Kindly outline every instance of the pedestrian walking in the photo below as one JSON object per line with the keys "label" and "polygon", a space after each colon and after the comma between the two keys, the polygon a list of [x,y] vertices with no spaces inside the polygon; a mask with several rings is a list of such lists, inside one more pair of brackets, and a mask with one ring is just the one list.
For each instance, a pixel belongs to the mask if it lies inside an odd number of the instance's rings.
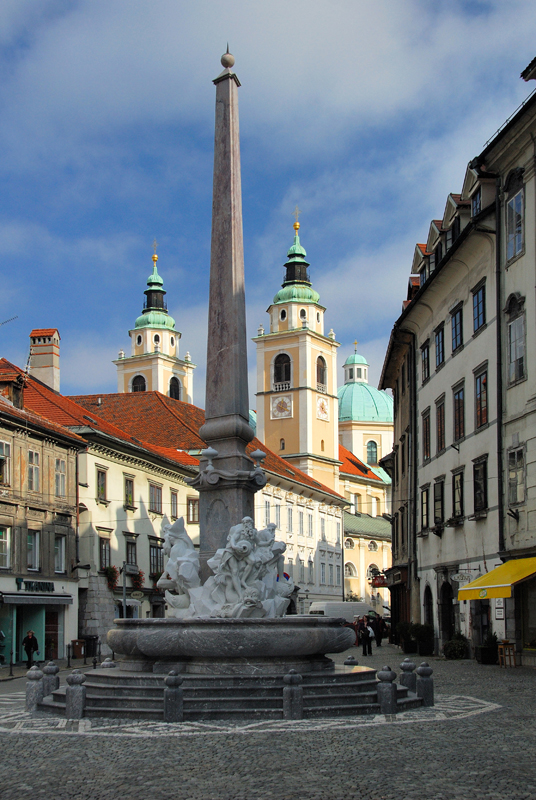
{"label": "pedestrian walking", "polygon": [[26,653],[27,657],[27,665],[28,669],[31,669],[33,662],[33,657],[34,653],[39,654],[38,643],[33,631],[28,629],[26,637],[23,640],[22,645]]}
{"label": "pedestrian walking", "polygon": [[376,647],[381,647],[382,640],[385,636],[387,631],[387,627],[385,622],[381,616],[378,616],[375,621],[374,626],[375,637],[376,643]]}

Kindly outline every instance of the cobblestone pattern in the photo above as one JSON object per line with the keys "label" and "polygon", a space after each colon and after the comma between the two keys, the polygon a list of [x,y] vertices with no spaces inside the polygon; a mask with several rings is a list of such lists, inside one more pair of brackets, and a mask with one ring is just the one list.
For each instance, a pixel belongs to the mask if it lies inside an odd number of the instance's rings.
{"label": "cobblestone pattern", "polygon": [[[536,671],[525,668],[503,670],[471,661],[450,662],[429,659],[436,680],[437,706],[389,719],[333,720],[251,723],[245,726],[191,724],[177,736],[178,726],[145,723],[109,721],[107,731],[102,720],[34,720],[43,731],[25,730],[26,718],[21,709],[23,694],[4,694],[0,699],[0,713],[4,732],[0,731],[2,762],[2,800],[17,800],[25,795],[62,800],[98,800],[126,796],[131,799],[176,800],[342,800],[357,797],[367,800],[399,800],[409,798],[448,800],[522,800],[536,795],[536,774],[533,755],[536,742]],[[386,645],[365,660],[358,654],[359,662],[378,669],[386,663],[398,672],[403,657],[397,649]],[[336,658],[342,662],[350,651]],[[51,723],[62,727],[51,730]]]}

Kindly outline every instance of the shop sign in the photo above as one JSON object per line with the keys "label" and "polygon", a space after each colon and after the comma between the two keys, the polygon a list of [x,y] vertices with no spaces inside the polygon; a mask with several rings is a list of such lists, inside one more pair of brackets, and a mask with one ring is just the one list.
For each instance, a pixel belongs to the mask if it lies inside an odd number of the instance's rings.
{"label": "shop sign", "polygon": [[138,590],[131,592],[131,598],[137,600],[142,600],[144,597],[144,593],[141,591]]}
{"label": "shop sign", "polygon": [[385,575],[377,575],[372,578],[372,586],[376,588],[385,587],[389,585],[387,579]]}
{"label": "shop sign", "polygon": [[470,581],[472,577],[469,573],[461,573],[463,572],[452,575],[452,580],[459,583],[466,583]]}
{"label": "shop sign", "polygon": [[17,586],[17,590],[20,591],[22,587],[22,584],[24,584],[24,590],[27,591],[44,592],[51,593],[55,591],[55,586],[53,582],[39,581],[27,581],[20,578],[16,579]]}

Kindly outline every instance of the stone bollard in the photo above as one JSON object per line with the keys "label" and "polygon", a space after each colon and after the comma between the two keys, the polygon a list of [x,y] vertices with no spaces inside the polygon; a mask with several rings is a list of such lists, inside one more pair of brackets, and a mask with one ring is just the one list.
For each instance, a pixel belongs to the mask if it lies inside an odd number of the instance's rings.
{"label": "stone bollard", "polygon": [[418,676],[416,683],[416,693],[423,701],[423,706],[434,706],[434,688],[433,679],[431,676],[433,672],[432,668],[426,662],[422,662],[416,671]]}
{"label": "stone bollard", "polygon": [[43,693],[44,697],[49,696],[54,691],[58,689],[60,684],[59,674],[59,667],[51,660],[43,669],[42,671],[44,675],[43,682]]}
{"label": "stone bollard", "polygon": [[116,668],[116,664],[112,659],[108,657],[101,663],[100,667],[103,668]]}
{"label": "stone bollard", "polygon": [[399,683],[407,688],[411,692],[415,694],[416,693],[417,677],[414,671],[416,668],[416,664],[406,657],[400,665],[402,672],[399,678]]}
{"label": "stone bollard", "polygon": [[66,688],[66,719],[79,719],[83,718],[85,710],[86,692],[86,688],[83,684],[87,677],[78,669],[74,669],[72,673],[66,678],[68,686]]}
{"label": "stone bollard", "polygon": [[26,674],[27,679],[26,688],[26,711],[32,713],[36,711],[39,703],[43,700],[44,695],[43,678],[43,673],[35,664]]}
{"label": "stone bollard", "polygon": [[164,721],[170,723],[183,722],[183,690],[181,685],[183,682],[183,677],[179,675],[176,671],[170,671],[164,680],[166,687],[164,690]]}
{"label": "stone bollard", "polygon": [[351,656],[346,659],[345,658],[344,665],[347,666],[358,666],[358,662],[355,658],[354,656]]}
{"label": "stone bollard", "polygon": [[301,685],[303,678],[296,670],[291,669],[288,674],[284,676],[283,680],[286,685],[283,690],[283,715],[284,719],[297,720],[303,718],[303,689]]}
{"label": "stone bollard", "polygon": [[385,666],[376,674],[379,681],[377,685],[378,702],[380,706],[380,712],[387,715],[397,714],[397,688],[395,682],[396,674],[389,666]]}

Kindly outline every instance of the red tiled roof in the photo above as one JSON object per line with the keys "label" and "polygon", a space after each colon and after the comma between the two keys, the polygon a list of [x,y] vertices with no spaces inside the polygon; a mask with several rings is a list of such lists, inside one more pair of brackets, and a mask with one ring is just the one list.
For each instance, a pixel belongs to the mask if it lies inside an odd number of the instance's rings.
{"label": "red tiled roof", "polygon": [[[164,457],[180,465],[193,467],[198,462],[188,454],[168,446],[167,448],[155,447],[150,443],[138,439],[116,426],[99,417],[92,417],[88,415],[85,408],[70,399],[55,392],[43,383],[29,376],[23,391],[25,410],[34,412],[46,421],[54,423],[57,428],[86,427],[123,442],[138,449],[145,450],[148,454]],[[9,371],[24,375],[23,371],[4,359],[0,359],[0,375]],[[67,434],[83,441],[85,440],[70,431],[66,431]]]}
{"label": "red tiled roof", "polygon": [[[74,396],[74,400],[88,411],[127,430],[132,434],[146,441],[150,439],[153,444],[160,448],[174,447],[187,450],[201,450],[207,446],[197,432],[205,420],[204,411],[194,405],[167,397],[157,391],[129,393]],[[271,451],[255,437],[246,450],[248,455],[258,448],[267,454],[262,466],[270,473],[308,488],[328,494],[340,500],[340,495],[317,481]]]}
{"label": "red tiled roof", "polygon": [[59,333],[58,329],[54,328],[52,329],[35,329],[30,332],[30,337],[37,337],[42,336],[40,337],[47,336],[45,337],[51,336],[55,333]]}
{"label": "red tiled roof", "polygon": [[342,445],[339,445],[339,459],[342,463],[339,472],[362,477],[382,483],[381,479],[365,464],[361,461],[350,451]]}
{"label": "red tiled roof", "polygon": [[427,251],[426,248],[426,244],[418,243],[417,242],[417,247],[420,249],[424,256],[424,253],[425,255]]}

